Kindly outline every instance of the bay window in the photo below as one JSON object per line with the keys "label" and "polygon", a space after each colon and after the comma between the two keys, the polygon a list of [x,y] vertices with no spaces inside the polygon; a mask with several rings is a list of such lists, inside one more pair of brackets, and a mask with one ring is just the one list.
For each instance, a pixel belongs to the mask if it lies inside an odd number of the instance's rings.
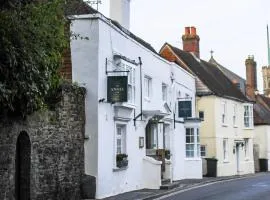
{"label": "bay window", "polygon": [[200,146],[199,133],[199,129],[197,128],[186,128],[186,156],[187,158],[191,158],[200,157]]}

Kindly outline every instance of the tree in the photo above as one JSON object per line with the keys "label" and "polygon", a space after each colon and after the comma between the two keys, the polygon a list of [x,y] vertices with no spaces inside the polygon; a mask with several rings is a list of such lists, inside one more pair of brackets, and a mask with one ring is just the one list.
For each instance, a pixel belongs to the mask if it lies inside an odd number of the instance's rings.
{"label": "tree", "polygon": [[40,1],[35,2],[19,1],[14,0],[8,4],[2,4],[0,11],[0,101],[0,114],[14,114],[24,116],[42,107],[45,103],[45,99],[51,92],[57,88],[60,80],[58,70],[62,63],[62,51],[66,48],[69,41],[69,35],[65,30],[66,20],[64,14],[64,5],[62,0]]}

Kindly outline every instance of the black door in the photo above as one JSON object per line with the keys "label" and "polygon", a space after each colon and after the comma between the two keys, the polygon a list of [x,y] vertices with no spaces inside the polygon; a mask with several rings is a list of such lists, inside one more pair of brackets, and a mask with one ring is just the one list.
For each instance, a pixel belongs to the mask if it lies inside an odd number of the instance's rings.
{"label": "black door", "polygon": [[15,189],[16,195],[16,200],[30,200],[30,169],[31,159],[30,161],[31,153],[31,145],[29,137],[27,133],[25,132],[21,132],[17,140],[16,149],[16,175],[15,173],[16,181]]}

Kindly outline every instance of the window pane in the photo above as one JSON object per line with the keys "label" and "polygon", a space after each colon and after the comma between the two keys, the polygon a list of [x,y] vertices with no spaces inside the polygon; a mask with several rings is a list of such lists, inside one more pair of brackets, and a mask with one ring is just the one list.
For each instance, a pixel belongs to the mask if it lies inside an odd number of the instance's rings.
{"label": "window pane", "polygon": [[186,136],[186,143],[191,143],[191,141],[190,136]]}
{"label": "window pane", "polygon": [[121,127],[118,126],[117,129],[117,135],[121,135]]}

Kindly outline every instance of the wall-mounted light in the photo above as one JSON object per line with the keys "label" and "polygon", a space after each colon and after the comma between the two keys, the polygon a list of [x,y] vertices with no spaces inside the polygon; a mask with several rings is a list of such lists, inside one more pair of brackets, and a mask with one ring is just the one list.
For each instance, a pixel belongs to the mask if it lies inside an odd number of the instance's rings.
{"label": "wall-mounted light", "polygon": [[144,146],[144,137],[139,137],[139,148],[143,148]]}

